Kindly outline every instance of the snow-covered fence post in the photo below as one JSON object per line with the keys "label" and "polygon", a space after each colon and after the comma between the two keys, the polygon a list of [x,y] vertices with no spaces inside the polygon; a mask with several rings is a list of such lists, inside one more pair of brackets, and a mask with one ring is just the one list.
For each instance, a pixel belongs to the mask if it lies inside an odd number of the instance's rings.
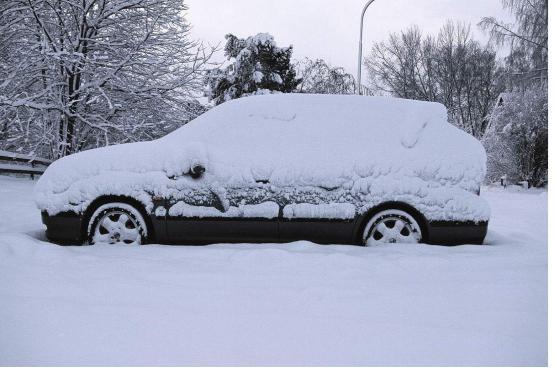
{"label": "snow-covered fence post", "polygon": [[503,175],[500,179],[501,183],[501,186],[504,188],[508,187],[507,186],[507,175]]}

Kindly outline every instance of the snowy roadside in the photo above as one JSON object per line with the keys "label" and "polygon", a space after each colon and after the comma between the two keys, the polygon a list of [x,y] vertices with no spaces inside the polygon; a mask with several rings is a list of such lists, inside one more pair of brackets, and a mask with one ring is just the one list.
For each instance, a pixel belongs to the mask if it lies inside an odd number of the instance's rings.
{"label": "snowy roadside", "polygon": [[47,365],[173,365],[258,365],[546,365],[547,357],[547,193],[539,191],[519,192],[494,188],[482,191],[493,210],[487,246],[440,247],[421,245],[402,245],[367,248],[347,246],[321,246],[303,242],[281,245],[217,245],[205,247],[175,247],[154,245],[139,247],[60,247],[45,242],[39,214],[32,200],[31,180],[0,177],[0,365],[42,364]]}

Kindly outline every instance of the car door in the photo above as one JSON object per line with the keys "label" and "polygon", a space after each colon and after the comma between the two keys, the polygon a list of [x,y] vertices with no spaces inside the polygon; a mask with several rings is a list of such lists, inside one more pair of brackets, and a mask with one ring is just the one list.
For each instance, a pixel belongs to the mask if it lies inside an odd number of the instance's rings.
{"label": "car door", "polygon": [[350,195],[338,189],[330,189],[315,187],[283,188],[280,195],[282,210],[279,222],[279,229],[280,241],[285,242],[300,240],[306,240],[318,243],[329,244],[335,243],[340,244],[344,243],[348,244],[353,242],[353,236],[356,214],[356,209]]}
{"label": "car door", "polygon": [[208,172],[195,180],[194,185],[190,185],[192,179],[185,176],[177,179],[175,194],[168,205],[168,214],[166,218],[166,230],[169,241],[174,243],[199,244],[222,242],[262,242],[278,240],[278,222],[279,206],[272,199],[271,192],[266,184],[254,182],[238,187],[220,183]]}
{"label": "car door", "polygon": [[245,242],[277,242],[279,239],[278,228],[278,224],[280,208],[274,196],[275,192],[268,180],[260,180],[239,187],[235,186],[225,187],[226,200],[228,204],[228,211],[230,215],[227,220],[229,226],[224,229],[224,236],[234,242],[238,241]]}

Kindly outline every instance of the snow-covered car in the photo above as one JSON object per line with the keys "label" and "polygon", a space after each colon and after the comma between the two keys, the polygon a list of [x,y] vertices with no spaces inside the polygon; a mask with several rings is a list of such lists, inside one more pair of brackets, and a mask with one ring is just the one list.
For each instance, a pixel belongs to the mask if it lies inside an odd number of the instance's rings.
{"label": "snow-covered car", "polygon": [[138,244],[147,242],[191,244],[222,242],[285,242],[303,239],[321,243],[339,243],[369,245],[384,243],[416,243],[449,244],[482,243],[486,235],[490,211],[487,203],[478,194],[486,172],[486,155],[479,141],[448,123],[446,109],[441,104],[380,97],[283,94],[243,98],[222,104],[168,135],[158,140],[112,146],[78,153],[54,162],[40,179],[35,189],[36,201],[47,229],[47,238],[64,243],[115,243]]}

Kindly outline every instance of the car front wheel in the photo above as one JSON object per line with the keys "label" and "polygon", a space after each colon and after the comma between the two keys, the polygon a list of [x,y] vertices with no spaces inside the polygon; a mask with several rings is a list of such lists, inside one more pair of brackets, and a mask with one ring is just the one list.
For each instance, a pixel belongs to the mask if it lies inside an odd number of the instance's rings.
{"label": "car front wheel", "polygon": [[390,209],[381,211],[370,218],[364,230],[362,239],[364,246],[371,246],[394,243],[421,243],[423,238],[421,228],[416,219],[405,211],[394,209]]}
{"label": "car front wheel", "polygon": [[102,243],[109,244],[136,245],[145,244],[148,238],[146,222],[140,212],[134,207],[125,203],[110,203],[101,206],[95,210],[89,221],[88,228],[88,240],[89,244],[95,244]]}

